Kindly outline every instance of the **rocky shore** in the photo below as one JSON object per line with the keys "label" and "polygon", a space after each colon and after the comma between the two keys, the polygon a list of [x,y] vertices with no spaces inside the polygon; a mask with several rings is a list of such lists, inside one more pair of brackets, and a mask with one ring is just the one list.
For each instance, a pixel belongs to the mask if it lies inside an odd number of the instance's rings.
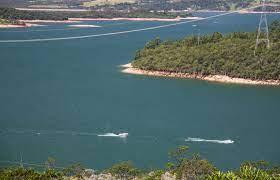
{"label": "rocky shore", "polygon": [[[99,174],[95,173],[95,171],[91,169],[86,169],[82,175],[82,176],[84,180],[120,180],[127,179],[129,178],[120,178],[112,175],[113,174],[107,173],[103,173]],[[176,180],[176,176],[168,172],[166,172],[160,176],[161,180]],[[141,180],[146,179],[151,176],[152,176],[154,172],[150,172],[147,176],[143,177],[138,177],[130,178],[129,179],[134,180]],[[69,179],[74,180],[78,180],[80,179],[76,177],[72,177]]]}
{"label": "rocky shore", "polygon": [[182,78],[196,79],[208,81],[213,82],[227,83],[238,84],[257,85],[266,85],[279,86],[280,84],[280,80],[255,80],[239,78],[233,78],[228,76],[222,75],[211,75],[205,76],[192,74],[184,73],[167,72],[163,71],[149,71],[136,68],[134,68],[130,63],[128,64],[120,66],[123,68],[122,71],[124,73],[141,75],[156,76],[163,77]]}

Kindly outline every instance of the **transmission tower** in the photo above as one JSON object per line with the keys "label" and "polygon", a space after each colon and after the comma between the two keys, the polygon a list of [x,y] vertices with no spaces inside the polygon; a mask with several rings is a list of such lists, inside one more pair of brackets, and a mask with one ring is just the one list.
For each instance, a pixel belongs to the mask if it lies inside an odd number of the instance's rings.
{"label": "transmission tower", "polygon": [[264,42],[265,43],[267,48],[269,48],[270,47],[269,34],[267,19],[266,12],[266,0],[262,0],[262,9],[261,16],[258,29],[256,43],[255,48],[254,55],[256,55],[256,52],[260,43]]}

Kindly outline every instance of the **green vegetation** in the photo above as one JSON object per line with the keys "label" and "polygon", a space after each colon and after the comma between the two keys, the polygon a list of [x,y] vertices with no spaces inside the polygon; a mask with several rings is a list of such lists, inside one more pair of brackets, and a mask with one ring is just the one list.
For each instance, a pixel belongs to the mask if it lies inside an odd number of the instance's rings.
{"label": "green vegetation", "polygon": [[21,19],[26,20],[34,20],[38,19],[43,20],[67,20],[68,18],[67,16],[62,13],[56,12],[43,12],[27,11],[23,11],[17,10],[13,8],[0,8],[0,19],[17,20]]}
{"label": "green vegetation", "polygon": [[179,16],[183,18],[187,17],[191,17],[192,15],[191,13],[181,12],[182,13],[177,12],[179,13],[162,12],[152,12],[148,11],[138,10],[132,13],[128,13],[123,17],[136,18],[162,18],[173,19]]}
{"label": "green vegetation", "polygon": [[270,26],[270,47],[268,50],[264,44],[260,44],[255,57],[254,54],[256,33],[240,32],[231,33],[226,35],[217,32],[210,35],[201,36],[198,44],[198,37],[194,36],[180,40],[163,42],[158,38],[147,43],[145,47],[137,52],[132,63],[133,67],[145,70],[157,71],[176,72],[205,76],[210,75],[226,75],[232,77],[245,78],[257,80],[280,80],[280,21],[275,21]]}
{"label": "green vegetation", "polygon": [[18,20],[14,20],[2,19],[0,17],[0,25],[3,24],[4,25],[8,24],[19,25],[25,25],[25,23],[17,21]]}
{"label": "green vegetation", "polygon": [[106,0],[95,0],[93,1],[84,2],[83,5],[83,6],[87,7],[96,6],[109,5],[113,5],[125,3],[134,3],[137,1],[135,0],[108,0],[110,1]]}
{"label": "green vegetation", "polygon": [[138,176],[141,175],[141,171],[133,166],[132,162],[128,161],[129,162],[124,162],[117,164],[113,165],[112,167],[105,171],[105,173],[109,173],[114,176],[120,179],[124,179],[128,180],[129,179],[133,179]]}
{"label": "green vegetation", "polygon": [[17,20],[21,19],[22,20],[37,20],[35,19],[44,20],[66,20],[71,17],[72,18],[128,18],[175,18],[178,16],[184,17],[191,16],[191,14],[189,13],[178,13],[156,12],[152,12],[141,10],[137,10],[129,12],[124,12],[111,10],[101,11],[97,11],[75,12],[50,12],[30,11],[26,11],[18,10],[11,8],[0,8],[0,19]]}
{"label": "green vegetation", "polygon": [[[271,12],[280,12],[280,3],[279,6],[268,6],[266,7],[266,11]],[[262,8],[260,7],[258,8],[256,8],[255,11],[262,11]]]}
{"label": "green vegetation", "polygon": [[58,179],[56,180],[69,179],[85,179],[89,178],[96,179],[104,179],[109,180],[113,179],[128,180],[136,179],[143,180],[161,180],[164,175],[164,177],[168,176],[170,180],[193,180],[191,179],[209,180],[280,180],[280,166],[270,166],[266,161],[250,162],[246,162],[241,165],[239,169],[231,171],[225,172],[220,171],[211,164],[211,163],[197,155],[189,155],[187,146],[181,146],[176,149],[171,151],[169,154],[169,161],[166,166],[166,169],[156,170],[141,170],[133,166],[132,162],[123,162],[114,165],[110,168],[106,170],[98,172],[98,173],[93,170],[83,168],[81,165],[77,164],[61,170],[55,169],[55,160],[51,158],[46,161],[44,170],[35,170],[30,168],[18,167],[13,167],[0,169],[0,179],[3,180],[18,179],[39,180]]}
{"label": "green vegetation", "polygon": [[158,0],[152,2],[154,3],[150,3],[151,8],[154,9],[168,9],[183,10],[189,8],[196,10],[206,9],[207,10],[226,10],[224,11],[232,10],[234,9],[247,7],[251,5],[256,1],[254,0],[194,0],[196,1],[190,0],[179,0],[175,1]]}
{"label": "green vegetation", "polygon": [[[178,0],[174,1],[166,0],[97,0],[95,1],[84,2],[83,6],[94,8],[104,8],[108,7],[122,10],[132,9],[159,10],[163,10],[167,11],[172,9],[177,10],[184,10],[188,9],[195,10],[224,10],[222,11],[236,10],[241,8],[245,8],[251,6],[259,4],[259,0],[194,0]],[[269,0],[268,3],[276,4],[280,5],[279,1]],[[273,9],[269,8],[267,9],[272,11],[275,7]]]}
{"label": "green vegetation", "polygon": [[[258,4],[260,0],[171,0],[110,0],[50,0],[39,0],[35,1],[23,0],[0,0],[0,7],[23,7],[46,8],[80,8],[103,9],[105,8],[117,10],[153,10],[165,10],[165,11],[173,9],[178,10],[192,9],[193,10],[234,10],[247,7]],[[280,5],[279,0],[268,0],[266,2]],[[280,8],[270,7],[268,10],[274,11]]]}

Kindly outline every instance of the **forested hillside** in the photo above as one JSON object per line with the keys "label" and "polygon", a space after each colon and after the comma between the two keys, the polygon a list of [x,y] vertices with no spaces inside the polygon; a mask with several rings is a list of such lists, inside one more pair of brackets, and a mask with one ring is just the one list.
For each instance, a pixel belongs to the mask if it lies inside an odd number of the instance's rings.
{"label": "forested hillside", "polygon": [[149,8],[146,6],[150,6],[153,9],[169,9],[182,10],[190,8],[194,10],[208,9],[209,10],[229,10],[238,8],[242,7],[246,7],[250,5],[256,1],[254,0],[194,0],[181,0],[173,1],[163,0],[151,1],[153,2],[148,4],[146,0],[141,0],[144,7]]}
{"label": "forested hillside", "polygon": [[195,36],[187,37],[181,40],[163,42],[158,38],[146,44],[144,48],[138,51],[132,63],[133,67],[145,70],[175,72],[185,73],[205,76],[210,75],[224,75],[233,77],[257,80],[280,80],[280,22],[276,21],[270,25],[270,38],[271,46],[268,50],[264,44],[260,44],[255,56],[254,54],[256,33],[240,32],[231,33],[226,35],[217,32],[210,35],[205,35],[199,38]]}
{"label": "forested hillside", "polygon": [[[98,1],[91,1],[95,3],[85,3],[83,4],[88,7],[92,4],[91,8],[104,8],[108,7],[126,10],[129,9],[133,9],[138,8],[136,9],[158,10],[167,10],[165,11],[172,10],[221,10],[226,11],[249,7],[255,5],[259,4],[259,0],[177,0],[173,1],[167,0],[133,0],[136,2],[132,4],[131,0],[127,0],[127,3],[119,3],[121,4],[115,3],[112,7],[112,3],[109,3],[110,1],[115,2],[117,1],[115,0],[108,0],[107,3],[103,4],[97,4],[96,2]],[[271,1],[268,0],[267,3],[275,5],[280,5],[278,1],[270,0]]]}
{"label": "forested hillside", "polygon": [[143,10],[137,10],[129,12],[123,12],[111,10],[103,11],[97,11],[75,12],[59,12],[27,11],[17,10],[13,8],[0,8],[0,19],[11,20],[33,20],[37,19],[42,20],[66,20],[71,17],[72,18],[121,18],[119,17],[128,18],[175,18],[178,16],[184,17],[191,16],[193,16],[189,13],[183,13],[185,12],[179,13],[157,12],[151,12]]}

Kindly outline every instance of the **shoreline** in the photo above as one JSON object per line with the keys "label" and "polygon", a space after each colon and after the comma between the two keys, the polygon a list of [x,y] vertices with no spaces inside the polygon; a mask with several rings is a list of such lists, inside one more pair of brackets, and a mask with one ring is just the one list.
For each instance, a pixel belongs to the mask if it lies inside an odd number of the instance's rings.
{"label": "shoreline", "polygon": [[131,63],[119,66],[123,68],[121,72],[124,73],[128,74],[141,75],[151,76],[162,77],[179,78],[192,79],[205,80],[203,81],[215,82],[232,84],[236,84],[255,85],[262,85],[279,86],[280,84],[280,80],[255,80],[240,78],[233,78],[228,76],[222,75],[210,75],[206,76],[198,75],[183,73],[178,73],[159,71],[151,71],[134,68]]}
{"label": "shoreline", "polygon": [[77,9],[61,8],[15,8],[15,9],[23,11],[38,11],[53,12],[87,12],[90,10],[84,9]]}
{"label": "shoreline", "polygon": [[19,20],[19,22],[30,23],[78,23],[82,21],[63,20],[38,20],[40,19],[32,20],[21,20],[23,19]]}
{"label": "shoreline", "polygon": [[0,29],[5,28],[21,28],[36,27],[40,27],[45,25],[43,25],[30,23],[26,23],[21,25],[19,24],[0,24]]}
{"label": "shoreline", "polygon": [[[279,14],[280,12],[276,11],[278,12],[266,11],[264,12],[260,11],[244,10],[238,10],[240,11],[236,10],[239,11],[236,13],[241,14],[258,14],[262,13],[271,14]],[[222,13],[229,12],[231,11],[227,11],[211,10],[199,10],[194,12],[201,13]]]}
{"label": "shoreline", "polygon": [[183,20],[189,20],[200,19],[204,19],[201,17],[191,17],[181,18],[180,17],[171,19],[165,18],[70,18],[67,20],[72,21],[120,21],[124,20],[129,21],[156,21],[171,22]]}
{"label": "shoreline", "polygon": [[[64,23],[68,24],[75,23],[80,23],[84,21],[129,21],[151,21],[170,22],[177,22],[183,20],[187,20],[204,19],[201,17],[190,17],[182,18],[178,17],[178,18],[169,19],[161,18],[68,18],[68,20],[41,20],[37,19],[33,20],[25,20],[21,19],[17,21],[21,22],[25,24],[0,24],[0,29],[3,28],[25,28],[30,27],[45,26],[36,23]],[[74,28],[74,26],[79,27],[99,27],[101,26],[93,25],[73,25]]]}
{"label": "shoreline", "polygon": [[263,13],[268,14],[280,14],[280,12],[274,12],[264,11],[266,12],[260,11],[251,11],[241,10],[237,13],[240,14],[259,14]]}

